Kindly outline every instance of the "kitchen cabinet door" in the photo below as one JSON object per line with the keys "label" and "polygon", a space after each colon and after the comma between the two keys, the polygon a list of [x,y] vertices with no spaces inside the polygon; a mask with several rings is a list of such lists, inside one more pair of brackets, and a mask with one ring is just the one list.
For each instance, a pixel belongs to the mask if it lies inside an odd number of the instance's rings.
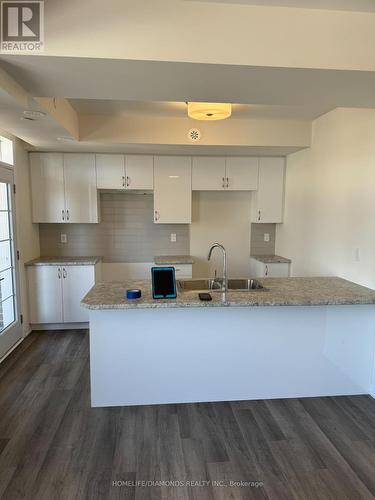
{"label": "kitchen cabinet door", "polygon": [[152,190],[154,187],[154,174],[153,170],[154,168],[153,164],[154,160],[153,156],[145,155],[126,155],[126,190]]}
{"label": "kitchen cabinet door", "polygon": [[63,295],[62,299],[63,307],[63,320],[65,323],[84,322],[89,321],[89,311],[81,306],[80,302],[87,293],[95,284],[95,266],[77,266],[62,266],[62,285]]}
{"label": "kitchen cabinet door", "polygon": [[209,191],[221,191],[225,189],[226,185],[225,158],[221,157],[192,157],[192,190]]}
{"label": "kitchen cabinet door", "polygon": [[32,266],[28,267],[29,306],[30,310],[30,323],[34,324],[51,323],[61,323],[63,320],[62,297],[62,270],[61,266]]}
{"label": "kitchen cabinet door", "polygon": [[264,263],[252,258],[251,261],[251,276],[255,278],[260,277],[290,277],[290,263]]}
{"label": "kitchen cabinet door", "polygon": [[259,160],[258,158],[250,157],[228,157],[226,160],[226,189],[232,191],[256,191],[258,188]]}
{"label": "kitchen cabinet door", "polygon": [[30,171],[32,198],[32,219],[34,223],[60,223],[65,222],[65,203],[64,184],[63,161],[63,155],[59,153],[30,153]]}
{"label": "kitchen cabinet door", "polygon": [[284,191],[284,170],[285,172],[284,158],[273,158],[259,158],[259,183],[257,192],[253,193],[252,204],[252,222],[263,223],[281,223],[283,219]]}
{"label": "kitchen cabinet door", "polygon": [[191,157],[167,156],[154,156],[154,222],[159,224],[166,223],[172,224],[177,223],[191,223],[191,208],[192,202],[191,179]]}
{"label": "kitchen cabinet door", "polygon": [[65,194],[66,216],[67,222],[72,223],[99,223],[98,198],[96,182],[95,154],[77,154],[69,153],[64,155],[64,172]]}
{"label": "kitchen cabinet door", "polygon": [[124,155],[114,154],[96,154],[97,187],[99,189],[125,189],[125,159]]}

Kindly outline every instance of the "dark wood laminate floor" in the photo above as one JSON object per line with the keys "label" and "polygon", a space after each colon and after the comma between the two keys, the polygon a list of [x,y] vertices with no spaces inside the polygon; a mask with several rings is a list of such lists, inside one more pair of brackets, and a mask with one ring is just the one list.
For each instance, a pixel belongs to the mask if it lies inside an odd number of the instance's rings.
{"label": "dark wood laminate floor", "polygon": [[[68,500],[79,499],[217,499],[340,499],[375,499],[375,401],[366,396],[158,406],[91,409],[89,403],[88,334],[83,331],[34,332],[0,366],[0,497],[6,499]],[[135,481],[151,481],[157,484],[135,486]],[[255,488],[245,482],[263,483]],[[168,481],[181,481],[171,485]],[[196,482],[189,486],[186,481]]]}

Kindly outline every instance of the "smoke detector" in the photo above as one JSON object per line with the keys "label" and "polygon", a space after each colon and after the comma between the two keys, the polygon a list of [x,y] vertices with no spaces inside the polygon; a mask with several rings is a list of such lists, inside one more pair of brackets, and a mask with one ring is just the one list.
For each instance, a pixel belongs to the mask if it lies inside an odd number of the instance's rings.
{"label": "smoke detector", "polygon": [[40,111],[28,110],[24,110],[21,119],[24,120],[33,121],[44,118],[46,115],[47,114]]}
{"label": "smoke detector", "polygon": [[200,130],[196,128],[193,128],[188,131],[188,138],[192,143],[199,142],[201,139],[201,134]]}

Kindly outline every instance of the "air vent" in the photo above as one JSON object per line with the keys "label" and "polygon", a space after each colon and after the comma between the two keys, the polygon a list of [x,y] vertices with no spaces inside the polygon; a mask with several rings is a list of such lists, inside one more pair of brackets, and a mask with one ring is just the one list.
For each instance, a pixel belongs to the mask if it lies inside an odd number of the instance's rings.
{"label": "air vent", "polygon": [[201,139],[201,134],[200,130],[196,128],[193,128],[189,130],[188,135],[188,139],[192,142],[199,142]]}

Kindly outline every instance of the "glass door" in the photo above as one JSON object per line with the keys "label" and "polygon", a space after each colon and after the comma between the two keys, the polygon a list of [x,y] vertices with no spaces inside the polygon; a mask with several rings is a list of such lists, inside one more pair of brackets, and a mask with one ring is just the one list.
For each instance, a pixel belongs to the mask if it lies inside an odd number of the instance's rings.
{"label": "glass door", "polygon": [[15,221],[13,191],[13,169],[10,168],[0,163],[0,360],[9,349],[22,338],[22,330],[19,318],[18,287],[18,273],[16,256],[15,251],[15,229],[14,225]]}

